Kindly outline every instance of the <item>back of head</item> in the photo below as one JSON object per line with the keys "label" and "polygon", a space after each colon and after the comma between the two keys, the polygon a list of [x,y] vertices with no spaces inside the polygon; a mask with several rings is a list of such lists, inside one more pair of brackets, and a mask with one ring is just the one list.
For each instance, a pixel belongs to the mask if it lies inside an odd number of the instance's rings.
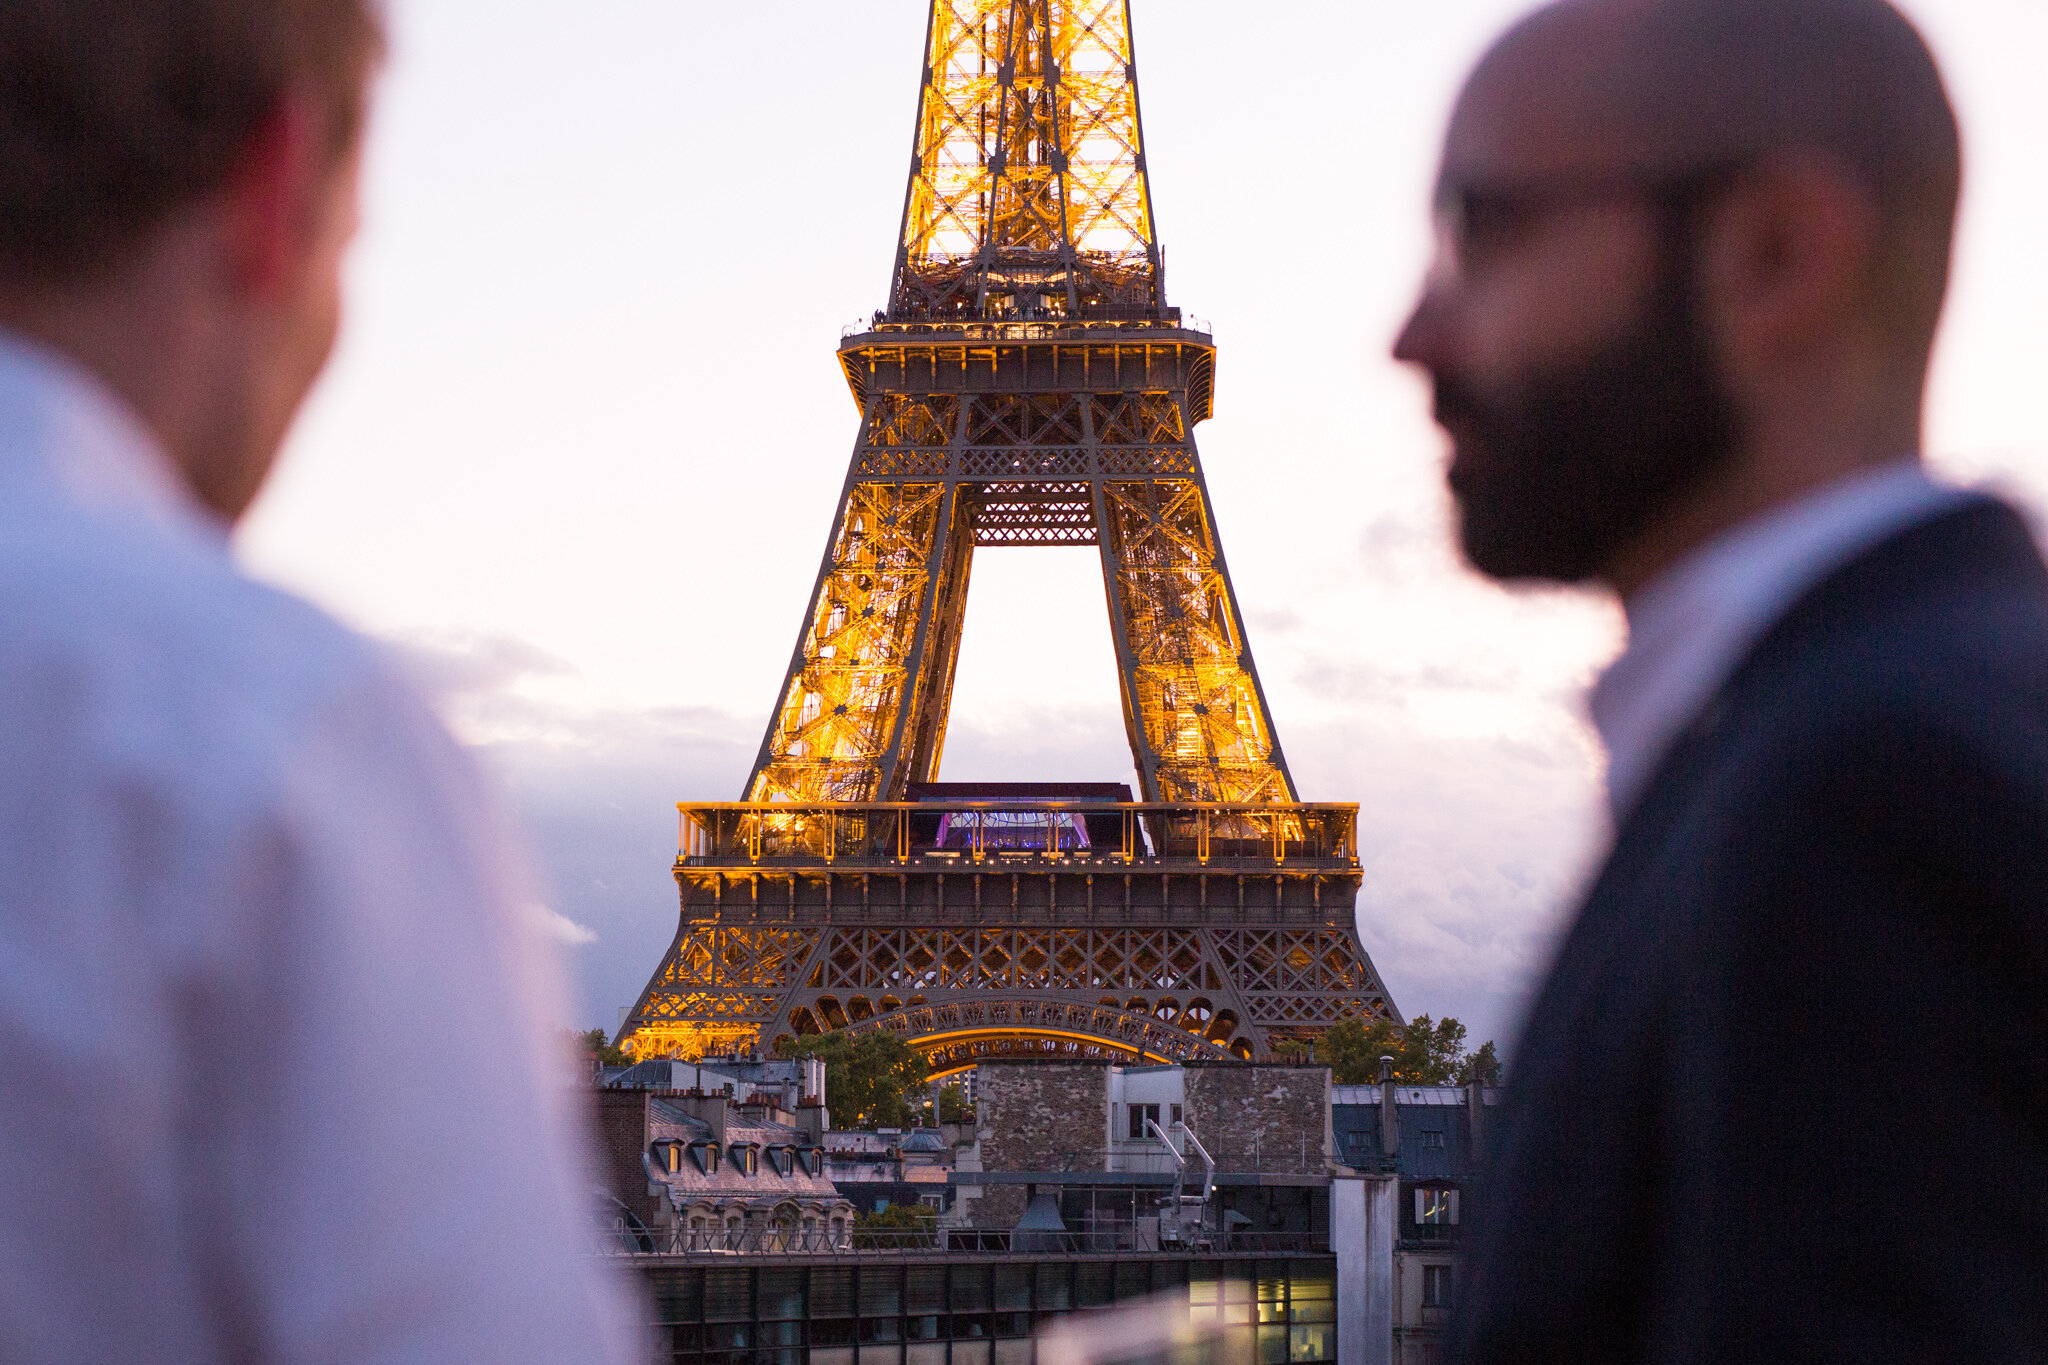
{"label": "back of head", "polygon": [[372,0],[0,0],[0,283],[19,289],[79,283],[116,268],[128,250],[173,212],[223,185],[286,89],[311,84],[336,114],[330,133],[338,150],[352,143],[362,112],[364,78],[382,43]]}

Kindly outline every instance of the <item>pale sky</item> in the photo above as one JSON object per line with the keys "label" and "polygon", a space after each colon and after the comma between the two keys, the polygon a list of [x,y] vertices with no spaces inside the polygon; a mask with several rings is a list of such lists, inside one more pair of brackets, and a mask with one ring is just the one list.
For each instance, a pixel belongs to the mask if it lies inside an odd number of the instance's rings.
{"label": "pale sky", "polygon": [[[251,567],[411,652],[529,824],[582,1024],[615,1024],[675,933],[674,801],[737,798],[790,656],[854,437],[857,415],[833,360],[841,326],[883,304],[903,196],[925,23],[923,0],[792,0],[736,6],[697,0],[393,0],[395,40],[370,151],[366,228],[351,264],[352,312],[336,359],[240,544]],[[1583,721],[1582,690],[1621,641],[1618,612],[1589,595],[1501,592],[1457,566],[1424,386],[1386,357],[1427,254],[1426,196],[1444,116],[1470,61],[1523,5],[1502,0],[1312,0],[1255,8],[1219,0],[1133,0],[1143,114],[1171,302],[1213,325],[1220,352],[1216,417],[1197,430],[1225,549],[1281,736],[1305,798],[1362,805],[1360,933],[1404,1013],[1453,1014],[1504,1044],[1599,840],[1600,749]],[[1968,178],[1957,275],[1938,362],[1929,447],[1942,468],[2048,510],[2048,155],[2048,5],[2039,0],[1924,0],[1908,5],[1941,57],[1965,125]],[[1030,549],[978,553],[943,778],[1116,779],[1129,771],[1095,551]]]}

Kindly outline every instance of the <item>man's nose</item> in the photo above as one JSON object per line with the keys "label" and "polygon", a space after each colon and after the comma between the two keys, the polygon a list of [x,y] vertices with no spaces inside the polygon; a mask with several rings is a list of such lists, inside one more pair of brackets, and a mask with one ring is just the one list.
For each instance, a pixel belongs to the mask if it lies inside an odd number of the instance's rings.
{"label": "man's nose", "polygon": [[1433,271],[1432,278],[1425,282],[1417,301],[1395,340],[1392,353],[1396,360],[1435,370],[1443,359],[1448,337],[1446,322],[1447,305]]}

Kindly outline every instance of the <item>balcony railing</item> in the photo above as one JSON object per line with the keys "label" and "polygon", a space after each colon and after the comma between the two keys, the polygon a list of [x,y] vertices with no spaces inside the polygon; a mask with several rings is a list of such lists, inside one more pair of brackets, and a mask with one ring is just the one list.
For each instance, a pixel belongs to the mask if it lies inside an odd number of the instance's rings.
{"label": "balcony railing", "polygon": [[692,1256],[713,1259],[741,1255],[805,1255],[856,1256],[971,1253],[1108,1254],[1122,1253],[1245,1254],[1329,1251],[1329,1237],[1323,1232],[1217,1231],[1161,1236],[1158,1229],[1145,1224],[1104,1231],[1049,1232],[979,1227],[857,1227],[842,1231],[765,1228],[730,1230],[695,1230],[685,1227],[648,1227],[615,1222],[595,1235],[594,1250],[608,1256]]}
{"label": "balcony railing", "polygon": [[1019,862],[1124,866],[1178,862],[1234,867],[1357,864],[1356,806],[1331,804],[1243,805],[1086,802],[929,801],[912,803],[679,803],[679,864],[706,865],[842,862],[870,865],[971,866],[988,871]]}
{"label": "balcony railing", "polygon": [[993,319],[961,317],[929,320],[877,317],[849,323],[842,330],[842,341],[877,336],[899,337],[910,336],[975,341],[1099,340],[1120,332],[1185,332],[1208,338],[1214,334],[1207,320],[1181,317],[1179,311],[1170,309],[1163,317],[1144,309],[1096,310],[1080,316]]}

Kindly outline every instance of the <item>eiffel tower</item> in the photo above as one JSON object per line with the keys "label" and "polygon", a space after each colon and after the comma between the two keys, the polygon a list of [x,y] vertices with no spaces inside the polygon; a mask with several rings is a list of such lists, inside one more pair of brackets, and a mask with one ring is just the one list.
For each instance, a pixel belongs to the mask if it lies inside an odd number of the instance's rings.
{"label": "eiffel tower", "polygon": [[[700,1057],[826,1030],[896,1030],[946,1074],[991,1057],[1265,1058],[1344,1019],[1400,1019],[1356,934],[1357,807],[1299,803],[1246,641],[1191,429],[1210,415],[1215,363],[1213,337],[1167,304],[1146,165],[1127,0],[932,0],[911,170],[888,305],[837,353],[862,420],[834,525],[778,704],[741,802],[680,806],[679,933],[619,1034],[636,1056]],[[979,545],[1099,548],[1139,797],[1120,784],[937,784],[974,549]]]}

